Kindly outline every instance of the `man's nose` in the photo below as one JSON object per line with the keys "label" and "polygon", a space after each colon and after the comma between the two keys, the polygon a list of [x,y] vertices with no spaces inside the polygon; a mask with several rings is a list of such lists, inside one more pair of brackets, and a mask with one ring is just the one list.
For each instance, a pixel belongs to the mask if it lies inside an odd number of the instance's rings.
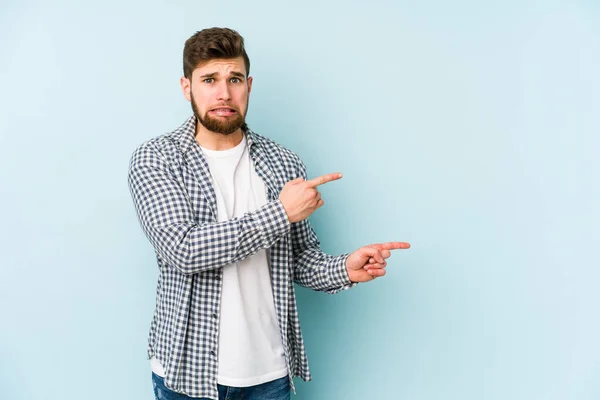
{"label": "man's nose", "polygon": [[228,85],[226,81],[219,83],[218,92],[218,100],[226,100],[226,101],[230,100],[230,90]]}

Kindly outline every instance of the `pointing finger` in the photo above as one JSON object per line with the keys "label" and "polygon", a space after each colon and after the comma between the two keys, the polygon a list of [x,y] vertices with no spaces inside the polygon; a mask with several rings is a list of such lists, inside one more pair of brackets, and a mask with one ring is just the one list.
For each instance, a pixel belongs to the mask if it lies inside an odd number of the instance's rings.
{"label": "pointing finger", "polygon": [[368,245],[368,247],[372,247],[377,249],[380,250],[388,250],[403,249],[407,249],[411,247],[409,242],[388,242],[386,243],[372,244]]}
{"label": "pointing finger", "polygon": [[340,173],[332,173],[330,174],[322,175],[322,176],[308,180],[306,182],[309,186],[314,188],[318,186],[332,181],[337,180],[342,178],[342,174]]}

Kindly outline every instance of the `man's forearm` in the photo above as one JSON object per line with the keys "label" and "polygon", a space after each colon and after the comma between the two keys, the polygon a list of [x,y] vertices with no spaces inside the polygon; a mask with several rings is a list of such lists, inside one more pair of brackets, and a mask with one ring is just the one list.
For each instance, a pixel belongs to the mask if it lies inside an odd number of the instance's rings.
{"label": "man's forearm", "polygon": [[285,213],[281,214],[280,203],[274,201],[253,212],[247,213],[243,217],[221,222],[198,225],[184,225],[176,224],[163,227],[147,225],[144,230],[157,251],[174,267],[184,274],[192,274],[218,268],[231,263],[238,262],[258,252],[259,250],[269,248],[282,236],[288,232],[289,226]]}
{"label": "man's forearm", "polygon": [[333,256],[323,252],[318,248],[312,247],[306,249],[294,259],[294,281],[300,285],[314,290],[321,291],[332,294],[354,286],[354,285],[349,279],[345,264],[348,254],[344,254],[337,256]]}

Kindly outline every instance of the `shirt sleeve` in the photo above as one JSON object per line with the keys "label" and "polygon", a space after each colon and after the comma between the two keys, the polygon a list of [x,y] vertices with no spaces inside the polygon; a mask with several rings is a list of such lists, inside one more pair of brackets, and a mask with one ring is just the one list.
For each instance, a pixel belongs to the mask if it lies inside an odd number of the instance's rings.
{"label": "shirt sleeve", "polygon": [[[349,253],[336,256],[329,255],[321,251],[319,240],[311,226],[308,218],[291,224],[291,238],[293,249],[293,261],[294,281],[300,285],[315,290],[325,292],[331,294],[354,287],[357,283],[351,282],[348,276],[345,263]],[[301,178],[306,179],[306,169],[302,161],[299,161]]]}
{"label": "shirt sleeve", "polygon": [[228,264],[240,261],[263,249],[269,248],[278,240],[289,232],[291,225],[282,203],[278,200],[269,202],[258,209],[227,221],[198,224],[191,206],[188,195],[170,169],[167,161],[150,142],[138,147],[132,156],[129,167],[128,183],[140,224],[145,234],[156,250],[167,262],[184,274],[192,274],[218,268]]}

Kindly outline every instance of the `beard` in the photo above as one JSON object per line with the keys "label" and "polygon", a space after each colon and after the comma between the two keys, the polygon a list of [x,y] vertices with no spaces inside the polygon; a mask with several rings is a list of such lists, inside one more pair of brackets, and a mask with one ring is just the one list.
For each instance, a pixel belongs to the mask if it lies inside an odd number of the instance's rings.
{"label": "beard", "polygon": [[[241,128],[244,133],[248,128],[245,122],[245,116],[247,112],[243,115],[240,112],[237,107],[233,107],[227,104],[226,107],[234,109],[236,112],[236,116],[223,119],[218,118],[214,118],[209,115],[208,111],[202,116],[198,110],[192,93],[190,93],[192,110],[197,118],[198,122],[210,131],[221,134],[226,135],[232,134]],[[247,105],[248,103],[249,97],[247,100]]]}

